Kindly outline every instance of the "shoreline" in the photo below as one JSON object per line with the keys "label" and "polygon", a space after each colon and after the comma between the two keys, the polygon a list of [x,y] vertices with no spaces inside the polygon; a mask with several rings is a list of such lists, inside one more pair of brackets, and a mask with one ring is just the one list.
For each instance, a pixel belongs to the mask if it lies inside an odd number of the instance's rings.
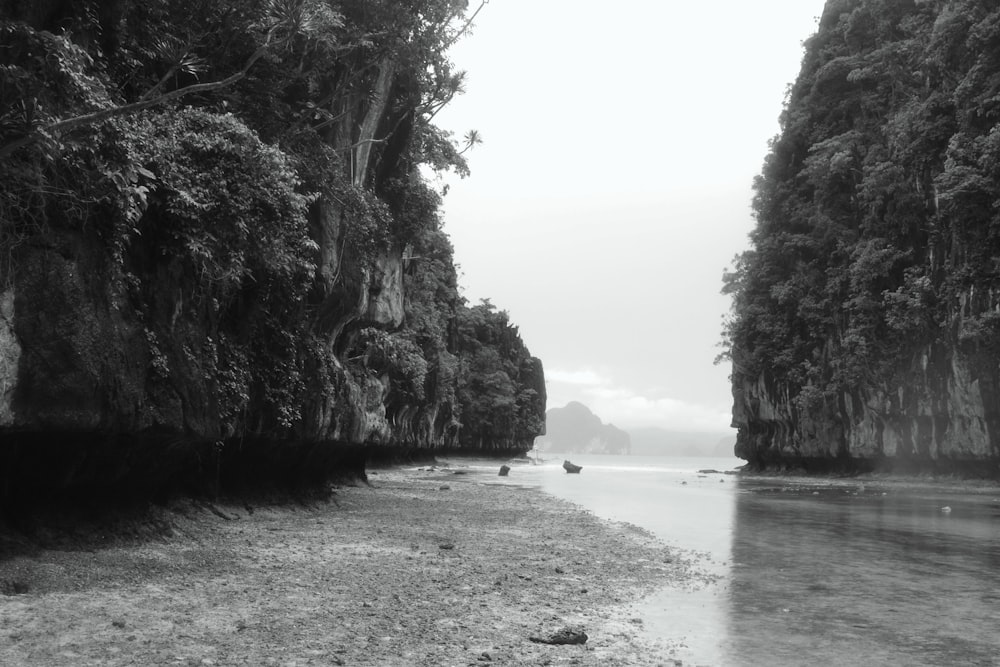
{"label": "shoreline", "polygon": [[[107,534],[108,547],[99,546],[100,536],[0,558],[0,663],[25,665],[134,664],[219,665],[396,665],[495,664],[653,665],[673,662],[675,644],[645,636],[631,605],[666,586],[699,581],[697,563],[636,526],[605,521],[577,506],[532,487],[488,483],[485,475],[441,468],[426,470],[385,468],[369,471],[370,485],[338,486],[328,503],[263,505],[181,502],[159,512],[151,520],[165,528],[160,535],[131,537],[128,530]],[[583,645],[550,645],[530,641],[565,627],[581,629],[589,638]]]}

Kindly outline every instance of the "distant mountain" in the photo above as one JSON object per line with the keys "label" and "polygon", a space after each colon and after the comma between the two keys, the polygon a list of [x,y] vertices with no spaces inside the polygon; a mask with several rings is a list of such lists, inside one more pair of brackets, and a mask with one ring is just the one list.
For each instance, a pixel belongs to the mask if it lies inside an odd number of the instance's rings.
{"label": "distant mountain", "polygon": [[631,440],[628,433],[610,424],[605,424],[586,406],[578,402],[571,402],[562,408],[554,408],[546,411],[546,435],[536,439],[536,447],[548,452],[564,452],[618,454],[629,454],[631,449]]}
{"label": "distant mountain", "polygon": [[655,427],[631,429],[627,432],[610,424],[606,424],[586,406],[581,403],[574,401],[561,408],[551,408],[546,413],[546,435],[536,438],[535,445],[540,450],[556,453],[594,453],[662,456],[733,457],[736,436],[722,431],[713,433],[676,431]]}
{"label": "distant mountain", "polygon": [[710,433],[676,431],[655,427],[630,429],[632,444],[631,454],[637,455],[686,456],[713,457],[733,457],[736,435],[728,435],[724,432]]}

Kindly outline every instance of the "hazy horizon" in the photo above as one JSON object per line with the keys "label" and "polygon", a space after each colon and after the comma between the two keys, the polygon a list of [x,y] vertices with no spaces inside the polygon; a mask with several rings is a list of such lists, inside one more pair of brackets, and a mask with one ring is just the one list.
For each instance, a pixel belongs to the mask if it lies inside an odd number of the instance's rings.
{"label": "hazy horizon", "polygon": [[707,436],[719,435],[725,437],[730,436],[735,437],[737,431],[732,427],[696,429],[684,426],[676,427],[668,423],[652,424],[640,424],[618,423],[607,419],[584,402],[577,399],[572,399],[561,405],[553,405],[551,399],[548,403],[546,412],[555,409],[562,409],[575,402],[585,406],[606,425],[612,426],[629,433],[640,431],[657,429],[666,432],[684,435]]}
{"label": "hazy horizon", "polygon": [[466,179],[451,178],[444,204],[444,228],[453,241],[464,296],[474,304],[484,297],[508,313],[533,354],[544,361],[550,408],[577,399],[613,425],[709,432],[730,430],[729,365],[713,366],[728,298],[720,294],[722,273],[745,246],[752,227],[751,185],[776,134],[786,89],[799,73],[803,41],[814,32],[823,1],[781,0],[680,5],[629,0],[612,7],[591,2],[498,0],[482,7],[474,30],[451,49],[456,67],[469,71],[465,89],[434,121],[457,137],[475,128],[484,142],[467,153],[473,175]]}

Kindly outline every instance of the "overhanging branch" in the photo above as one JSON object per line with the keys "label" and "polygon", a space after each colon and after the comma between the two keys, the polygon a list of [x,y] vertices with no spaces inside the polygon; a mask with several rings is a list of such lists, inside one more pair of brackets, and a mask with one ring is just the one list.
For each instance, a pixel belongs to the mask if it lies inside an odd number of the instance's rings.
{"label": "overhanging branch", "polygon": [[[117,117],[137,113],[151,107],[194,94],[215,91],[229,86],[244,78],[256,62],[262,57],[272,45],[273,36],[279,26],[275,26],[270,29],[264,42],[247,60],[242,69],[227,77],[217,81],[193,84],[160,95],[150,99],[145,97],[135,102],[100,110],[53,122],[38,128],[24,136],[0,147],[0,159],[4,159],[18,150],[39,141],[44,137],[72,131],[78,128],[99,123]],[[159,82],[152,90],[160,86]]]}

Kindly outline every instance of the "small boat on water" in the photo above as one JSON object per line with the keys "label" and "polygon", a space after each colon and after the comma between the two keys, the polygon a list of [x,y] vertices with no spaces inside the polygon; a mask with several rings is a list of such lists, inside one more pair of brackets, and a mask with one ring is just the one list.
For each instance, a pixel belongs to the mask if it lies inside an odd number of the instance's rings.
{"label": "small boat on water", "polygon": [[582,470],[582,466],[576,465],[572,463],[568,460],[564,460],[563,467],[567,473],[573,473],[578,474]]}

